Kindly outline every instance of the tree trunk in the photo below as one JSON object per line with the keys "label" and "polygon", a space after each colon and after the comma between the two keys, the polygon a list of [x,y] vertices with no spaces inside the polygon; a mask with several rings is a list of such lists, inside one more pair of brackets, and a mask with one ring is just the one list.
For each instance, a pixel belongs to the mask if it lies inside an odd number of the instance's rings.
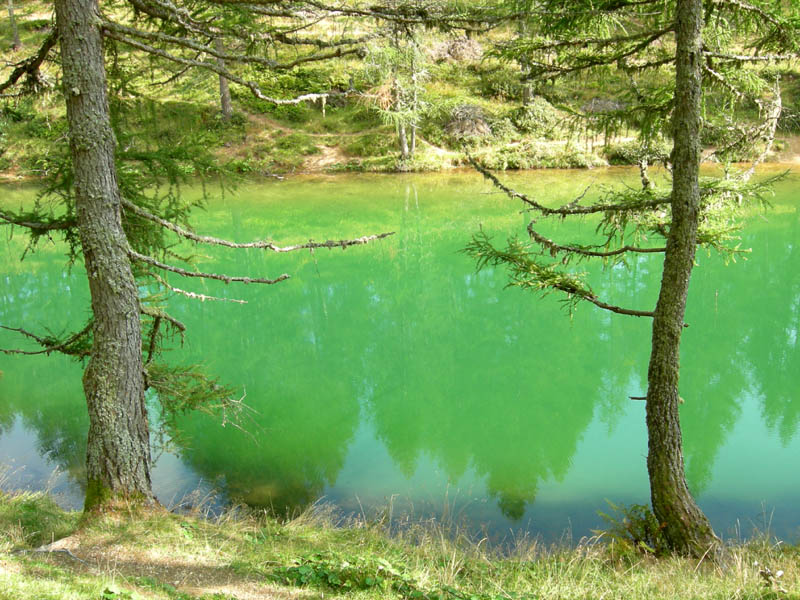
{"label": "tree trunk", "polygon": [[[521,102],[523,107],[527,107],[532,103],[534,95],[533,90],[533,86],[529,79],[531,68],[530,62],[523,52],[520,57],[519,61],[520,71],[520,80],[522,88],[522,95]],[[518,25],[518,38],[525,39],[529,36],[527,23],[521,18]]]}
{"label": "tree trunk", "polygon": [[647,422],[649,449],[647,461],[651,490],[651,499],[655,515],[662,526],[667,543],[677,552],[700,557],[718,544],[709,522],[690,494],[685,479],[679,412],[679,349],[690,277],[694,261],[699,212],[700,127],[702,0],[677,0],[676,60],[676,83],[674,121],[672,220],[668,236],[660,292],[653,321],[652,348],[648,373]]}
{"label": "tree trunk", "polygon": [[[228,81],[224,76],[219,75],[219,85],[222,120],[227,122],[231,119],[233,112],[231,97]],[[218,37],[215,41],[215,47],[218,52],[222,52],[223,48],[224,48],[221,40]],[[225,60],[218,57],[217,62],[220,67],[224,69],[225,67]]]}
{"label": "tree trunk", "polygon": [[13,0],[8,0],[8,11],[10,24],[12,35],[13,42],[12,43],[12,49],[16,50],[17,49],[21,48],[21,41],[20,40],[14,12]]}
{"label": "tree trunk", "polygon": [[419,109],[418,76],[415,54],[417,50],[416,40],[412,39],[412,46],[414,54],[412,54],[411,62],[412,80],[412,87],[413,91],[412,96],[412,108],[413,120],[410,124],[410,137],[409,158],[413,157],[416,149],[417,116]]}
{"label": "tree trunk", "polygon": [[408,141],[405,124],[401,122],[398,125],[398,135],[401,153],[402,160],[407,160],[409,157],[409,152]]}
{"label": "tree trunk", "polygon": [[89,416],[86,510],[116,498],[151,501],[149,430],[145,405],[138,293],[127,251],[128,243],[121,225],[121,205],[114,160],[115,140],[110,124],[103,51],[97,0],[56,0],[55,5],[60,43],[65,97],[75,184],[75,197],[78,228],[89,284],[94,322],[91,358],[82,378]]}

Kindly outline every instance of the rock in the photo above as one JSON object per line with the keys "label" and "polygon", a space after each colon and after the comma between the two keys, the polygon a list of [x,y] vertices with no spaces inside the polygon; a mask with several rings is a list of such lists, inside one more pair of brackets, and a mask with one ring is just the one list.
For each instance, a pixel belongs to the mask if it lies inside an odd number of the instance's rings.
{"label": "rock", "polygon": [[440,43],[429,50],[429,56],[435,62],[443,62],[447,61],[458,62],[477,62],[481,60],[483,56],[483,50],[481,44],[476,40],[464,37],[460,37]]}
{"label": "rock", "polygon": [[450,120],[445,127],[445,131],[450,135],[457,138],[480,138],[492,135],[492,131],[486,119],[484,112],[479,106],[468,104],[462,104],[453,109]]}

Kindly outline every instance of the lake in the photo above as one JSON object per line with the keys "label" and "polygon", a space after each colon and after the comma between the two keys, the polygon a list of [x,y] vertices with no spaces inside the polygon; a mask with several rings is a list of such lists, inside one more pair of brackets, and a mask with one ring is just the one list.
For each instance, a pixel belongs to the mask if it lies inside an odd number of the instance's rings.
{"label": "lake", "polygon": [[[502,241],[511,234],[523,235],[528,216],[476,174],[463,172],[438,175],[309,176],[245,186],[210,201],[193,219],[197,232],[245,241],[268,238],[284,244],[396,231],[392,238],[356,248],[280,254],[182,245],[179,252],[197,254],[200,270],[265,277],[289,273],[292,278],[274,287],[169,279],[174,286],[204,294],[248,301],[244,304],[172,298],[169,312],[189,326],[184,345],[176,340],[162,358],[173,364],[203,363],[207,371],[235,388],[249,408],[237,427],[202,414],[182,418],[180,442],[159,453],[153,480],[158,497],[169,507],[185,501],[216,506],[238,501],[292,514],[321,499],[345,514],[380,516],[397,524],[436,517],[475,536],[508,541],[524,535],[574,542],[604,524],[597,511],[609,511],[607,502],[648,504],[644,403],[628,397],[645,395],[651,321],[608,313],[584,303],[570,316],[554,294],[543,299],[505,286],[507,276],[498,268],[475,273],[474,263],[460,251],[479,226]],[[681,408],[688,484],[720,535],[746,537],[758,528],[793,542],[800,540],[800,479],[794,474],[800,460],[800,355],[797,340],[800,312],[800,196],[795,178],[778,184],[771,210],[753,210],[740,242],[753,253],[728,265],[719,256],[699,251],[690,291],[682,349]],[[6,464],[3,488],[49,489],[66,506],[81,508],[87,419],[81,391],[81,365],[63,357],[0,357],[0,464]],[[20,263],[25,238],[4,228],[0,249],[0,325],[60,333],[81,327],[88,313],[88,290],[81,266],[68,269],[61,244],[43,242]],[[655,304],[662,257],[643,255],[608,269],[581,262],[595,291],[607,302],[650,311]],[[571,200],[591,184],[590,197],[604,185],[636,184],[636,173],[625,168],[588,171],[541,171],[506,175],[513,186],[551,204]],[[587,238],[596,224],[589,219],[577,224],[554,222],[544,231],[561,242]],[[34,189],[4,186],[0,201],[11,209],[32,200]],[[0,347],[19,347],[15,334],[0,332]]]}

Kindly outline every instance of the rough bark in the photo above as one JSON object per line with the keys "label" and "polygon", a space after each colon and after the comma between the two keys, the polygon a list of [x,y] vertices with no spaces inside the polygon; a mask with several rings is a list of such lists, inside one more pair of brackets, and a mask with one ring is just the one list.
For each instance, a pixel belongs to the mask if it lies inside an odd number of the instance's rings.
{"label": "rough bark", "polygon": [[[220,74],[219,77],[219,85],[220,99],[222,119],[227,122],[231,119],[233,112],[231,97],[228,80],[227,78]],[[215,42],[216,50],[221,54],[224,50],[221,39],[216,39]],[[218,57],[217,62],[221,69],[225,69],[225,60]]]}
{"label": "rough bark", "polygon": [[21,42],[20,40],[14,12],[13,0],[8,0],[8,10],[9,18],[12,34],[12,49],[19,49],[21,46]]}
{"label": "rough bark", "polygon": [[672,221],[667,242],[660,293],[653,318],[652,349],[648,373],[647,416],[649,447],[647,463],[650,480],[652,507],[670,547],[679,553],[701,557],[718,544],[708,520],[696,504],[689,491],[685,479],[679,412],[679,349],[690,277],[695,254],[699,212],[700,116],[702,23],[702,0],[677,0],[676,59],[676,89],[673,122],[674,139],[673,164]]}
{"label": "rough bark", "polygon": [[94,319],[92,352],[83,380],[89,416],[86,511],[115,497],[151,501],[149,430],[145,405],[138,293],[127,252],[128,244],[121,225],[121,202],[114,161],[115,139],[110,125],[103,51],[97,0],[56,0],[55,4],[62,59],[63,81],[74,173],[77,221],[90,291]]}

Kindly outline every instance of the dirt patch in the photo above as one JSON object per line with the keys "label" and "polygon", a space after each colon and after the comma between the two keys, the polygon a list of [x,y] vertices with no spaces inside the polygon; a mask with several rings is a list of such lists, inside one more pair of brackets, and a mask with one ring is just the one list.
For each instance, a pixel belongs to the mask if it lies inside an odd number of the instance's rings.
{"label": "dirt patch", "polygon": [[22,570],[18,564],[1,560],[0,561],[0,575],[9,574],[19,574]]}
{"label": "dirt patch", "polygon": [[[176,557],[172,554],[154,549],[144,551],[134,550],[118,544],[83,544],[79,533],[46,546],[48,551],[27,554],[36,558],[54,562],[63,568],[76,573],[130,580],[124,585],[136,587],[135,578],[148,578],[173,587],[182,592],[194,595],[207,595],[220,594],[242,600],[268,599],[283,600],[302,598],[313,594],[308,591],[281,588],[256,576],[241,575],[228,566],[213,563],[205,557],[199,556]],[[20,572],[19,566],[0,561],[0,572]]]}
{"label": "dirt patch", "polygon": [[302,169],[303,172],[318,172],[323,171],[334,164],[346,162],[347,158],[341,148],[328,146],[319,146],[321,153],[307,157],[303,164]]}

